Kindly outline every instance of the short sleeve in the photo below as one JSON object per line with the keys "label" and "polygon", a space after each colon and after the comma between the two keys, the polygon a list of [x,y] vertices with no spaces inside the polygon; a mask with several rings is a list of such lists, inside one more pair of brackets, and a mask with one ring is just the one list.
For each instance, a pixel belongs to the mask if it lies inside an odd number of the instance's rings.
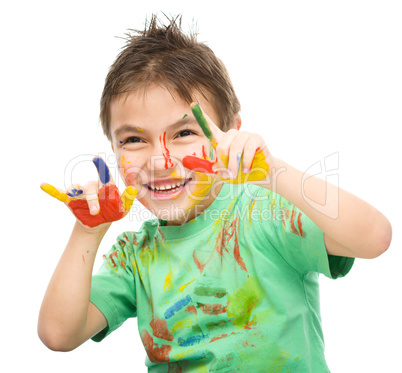
{"label": "short sleeve", "polygon": [[104,261],[97,274],[92,277],[90,301],[101,311],[107,320],[108,326],[103,330],[91,339],[97,342],[100,341],[123,324],[127,319],[136,316],[135,269],[135,263],[131,233],[126,232],[117,237],[117,242],[113,245],[111,249],[107,254],[102,257]]}
{"label": "short sleeve", "polygon": [[292,267],[302,275],[311,271],[320,273],[331,279],[343,277],[348,273],[353,265],[355,258],[328,255],[325,244],[323,231],[303,212],[280,195],[262,188],[258,194],[258,206],[264,212],[263,219],[259,219],[258,223],[261,233],[282,258]]}

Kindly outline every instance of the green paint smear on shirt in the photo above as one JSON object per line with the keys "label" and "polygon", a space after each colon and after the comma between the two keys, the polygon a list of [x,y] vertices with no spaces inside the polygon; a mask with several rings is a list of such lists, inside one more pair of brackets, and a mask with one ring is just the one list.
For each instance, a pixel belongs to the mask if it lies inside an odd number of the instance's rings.
{"label": "green paint smear on shirt", "polygon": [[262,288],[257,278],[255,277],[250,277],[236,292],[228,296],[228,304],[226,309],[228,315],[232,320],[233,325],[238,328],[243,328],[248,324],[250,320],[251,314],[256,307],[260,304],[264,297],[264,293]]}
{"label": "green paint smear on shirt", "polygon": [[203,286],[198,286],[200,287],[196,287],[194,291],[194,294],[200,296],[213,296],[217,298],[221,298],[228,294],[227,293],[226,289],[222,288],[218,288]]}

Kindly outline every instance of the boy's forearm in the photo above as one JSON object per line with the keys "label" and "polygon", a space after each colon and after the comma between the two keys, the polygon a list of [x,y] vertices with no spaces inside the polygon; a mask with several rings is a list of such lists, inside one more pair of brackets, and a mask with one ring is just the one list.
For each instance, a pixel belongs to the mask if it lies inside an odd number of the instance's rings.
{"label": "boy's forearm", "polygon": [[383,214],[366,202],[339,187],[317,177],[310,176],[280,160],[276,159],[270,182],[261,184],[260,185],[277,193],[282,196],[301,210],[329,237],[350,250],[350,256],[366,258],[378,256],[388,248],[391,236],[391,226]]}
{"label": "boy's forearm", "polygon": [[53,334],[59,341],[66,341],[79,334],[85,325],[90,296],[91,282],[94,260],[101,241],[108,228],[108,226],[96,233],[92,233],[86,232],[77,222],[74,227],[68,243],[51,279],[42,304],[39,317],[38,326],[39,334],[46,335]]}

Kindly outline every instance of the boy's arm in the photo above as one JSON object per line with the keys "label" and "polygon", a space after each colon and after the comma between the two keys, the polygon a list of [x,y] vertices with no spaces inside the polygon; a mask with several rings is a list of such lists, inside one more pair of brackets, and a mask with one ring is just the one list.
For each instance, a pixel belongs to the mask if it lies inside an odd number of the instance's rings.
{"label": "boy's arm", "polygon": [[[210,159],[210,163],[217,163],[218,169],[214,169],[212,164],[205,168],[205,160],[196,164],[193,158],[188,156],[183,159],[184,166],[190,168],[204,168],[204,172],[216,174],[227,182],[237,183],[250,182],[275,192],[283,197],[307,215],[324,233],[324,240],[328,254],[338,256],[345,256],[357,258],[374,258],[380,255],[388,249],[392,236],[392,228],[387,218],[372,206],[355,196],[329,183],[313,176],[306,178],[304,173],[292,167],[281,160],[272,156],[261,135],[238,131],[242,123],[237,115],[234,120],[237,124],[237,131],[233,128],[225,132],[219,129],[198,105],[192,104],[191,108],[198,123],[216,151],[216,161]],[[327,195],[340,197],[326,199]]]}
{"label": "boy's arm", "polygon": [[86,231],[77,221],[75,225],[69,241],[52,277],[41,306],[38,323],[38,334],[43,343],[50,349],[60,351],[69,351],[77,347],[102,330],[108,325],[104,315],[90,301],[91,280],[94,261],[100,243],[111,223],[103,224],[95,231]]}
{"label": "boy's arm", "polygon": [[268,182],[258,182],[257,184],[279,194],[306,214],[324,233],[324,238],[327,251],[330,255],[360,258],[373,258],[377,257],[387,250],[390,244],[392,236],[392,228],[390,223],[382,213],[366,202],[346,191],[317,177],[311,176],[306,177],[304,173],[276,158],[272,166]]}
{"label": "boy's arm", "polygon": [[38,322],[38,334],[43,343],[51,349],[65,351],[72,350],[102,330],[107,326],[106,318],[90,301],[91,283],[93,266],[96,254],[102,239],[113,221],[117,221],[127,215],[137,194],[136,189],[129,185],[121,196],[106,164],[101,158],[95,157],[93,161],[98,171],[100,181],[89,181],[85,187],[71,186],[66,193],[59,190],[48,184],[43,183],[41,187],[44,191],[67,205],[77,219],[69,241],[63,254],[55,270],[43,300]]}

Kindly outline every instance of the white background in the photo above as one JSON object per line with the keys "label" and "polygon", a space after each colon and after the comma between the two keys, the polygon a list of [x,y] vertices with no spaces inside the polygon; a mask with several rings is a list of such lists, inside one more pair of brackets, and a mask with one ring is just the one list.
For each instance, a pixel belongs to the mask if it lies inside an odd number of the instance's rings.
{"label": "white background", "polygon": [[[157,11],[173,14],[183,13],[183,24],[186,29],[193,19],[198,20],[201,41],[205,41],[226,64],[242,104],[243,129],[262,134],[273,154],[303,171],[332,154],[339,155],[339,167],[336,171],[340,186],[372,204],[385,214],[393,224],[393,239],[390,250],[375,260],[357,259],[349,275],[336,281],[321,277],[321,299],[327,363],[333,373],[401,372],[401,234],[401,197],[402,51],[402,7],[400,1],[250,1],[235,3],[231,1],[150,1],[14,1],[0,7],[1,64],[2,194],[1,282],[2,364],[8,373],[38,369],[42,372],[110,372],[113,368],[130,372],[147,372],[144,365],[145,353],[138,335],[136,320],[131,320],[101,343],[88,342],[69,354],[49,351],[37,338],[36,327],[39,308],[50,277],[66,244],[74,222],[73,217],[64,206],[41,191],[38,185],[45,181],[61,188],[66,185],[65,170],[78,155],[104,154],[113,170],[113,154],[101,130],[98,118],[100,97],[106,72],[123,45],[122,37],[129,27],[142,29],[146,17]],[[125,230],[136,230],[141,224],[140,219],[132,216],[113,225],[102,243],[95,266],[96,271],[101,262],[101,254],[110,248],[118,234]],[[95,168],[87,161],[74,168],[74,181],[83,183],[96,176]]]}

